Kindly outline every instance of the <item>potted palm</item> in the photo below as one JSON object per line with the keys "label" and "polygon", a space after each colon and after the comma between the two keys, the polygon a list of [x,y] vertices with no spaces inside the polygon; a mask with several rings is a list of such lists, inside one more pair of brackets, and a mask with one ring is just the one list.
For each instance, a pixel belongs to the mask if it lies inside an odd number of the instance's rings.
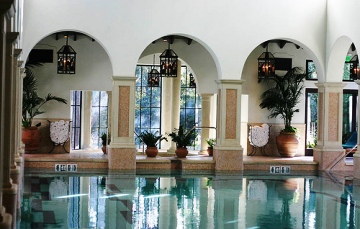
{"label": "potted palm", "polygon": [[104,154],[107,154],[107,145],[110,144],[111,138],[110,133],[109,136],[105,133],[102,133],[100,137],[102,141],[102,148],[101,148]]}
{"label": "potted palm", "polygon": [[62,103],[67,104],[67,100],[56,96],[54,96],[49,93],[46,97],[42,98],[37,94],[37,81],[33,72],[26,66],[26,75],[23,80],[23,90],[22,113],[22,124],[23,128],[22,135],[22,140],[25,145],[25,152],[30,151],[35,151],[39,148],[40,136],[38,129],[38,127],[42,124],[40,123],[33,125],[33,118],[38,115],[45,113],[45,111],[41,110],[43,105],[50,101],[56,101]]}
{"label": "potted palm", "polygon": [[210,139],[206,139],[206,141],[208,145],[208,147],[207,151],[209,155],[209,156],[213,156],[213,147],[216,143],[216,139],[212,138],[208,138]]}
{"label": "potted palm", "polygon": [[156,157],[158,153],[158,150],[157,145],[163,140],[168,141],[166,137],[162,136],[161,134],[157,134],[157,132],[154,133],[150,131],[145,130],[145,131],[139,134],[138,136],[141,141],[147,146],[147,149],[145,151],[148,157]]}
{"label": "potted palm", "polygon": [[183,126],[180,126],[179,129],[177,129],[175,128],[173,132],[169,133],[168,136],[170,136],[172,140],[172,141],[176,143],[176,148],[175,152],[178,158],[184,158],[188,155],[188,151],[186,147],[192,144],[192,143],[195,139],[196,135],[195,129],[193,128],[189,130],[185,130]]}
{"label": "potted palm", "polygon": [[299,112],[299,109],[295,107],[300,102],[302,91],[304,87],[304,80],[306,76],[306,72],[305,74],[300,67],[295,67],[290,70],[283,76],[276,76],[270,80],[272,80],[275,82],[275,86],[265,91],[261,96],[260,108],[267,108],[270,112],[269,118],[274,118],[278,116],[284,121],[284,129],[280,131],[280,133],[276,139],[278,151],[281,156],[286,157],[292,157],[296,154],[298,147],[299,141],[296,134],[297,130],[296,128],[292,126],[292,119],[295,112]]}

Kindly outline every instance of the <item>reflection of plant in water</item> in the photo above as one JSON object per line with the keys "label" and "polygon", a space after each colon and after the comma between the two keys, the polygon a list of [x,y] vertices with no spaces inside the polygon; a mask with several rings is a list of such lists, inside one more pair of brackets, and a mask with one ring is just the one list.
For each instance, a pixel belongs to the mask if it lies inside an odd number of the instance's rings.
{"label": "reflection of plant in water", "polygon": [[155,186],[155,184],[157,180],[157,178],[145,178],[145,183],[146,181],[145,187],[144,185],[141,189],[141,194],[144,195],[158,194],[159,193],[159,189]]}
{"label": "reflection of plant in water", "polygon": [[211,187],[212,185],[212,178],[210,177],[211,178],[207,178],[207,182],[206,185],[207,187]]}
{"label": "reflection of plant in water", "polygon": [[190,190],[194,189],[192,187],[192,182],[189,182],[190,179],[182,178],[176,178],[176,186],[172,187],[170,191],[170,194],[174,195],[177,197],[178,203],[177,202],[178,208],[180,208],[182,207],[182,203],[181,199],[184,197],[191,199],[192,199],[193,195],[192,191]]}
{"label": "reflection of plant in water", "polygon": [[[271,181],[271,185],[268,181],[266,183],[269,190],[275,182],[275,190],[278,194],[278,197],[282,199],[282,203],[281,212],[273,210],[268,211],[267,214],[260,214],[257,218],[257,223],[260,228],[274,229],[283,228],[296,228],[296,218],[291,216],[290,208],[290,204],[297,201],[299,197],[298,190],[298,184],[296,179],[286,179],[282,180]],[[274,225],[269,222],[279,222]],[[276,203],[271,203],[274,204]]]}

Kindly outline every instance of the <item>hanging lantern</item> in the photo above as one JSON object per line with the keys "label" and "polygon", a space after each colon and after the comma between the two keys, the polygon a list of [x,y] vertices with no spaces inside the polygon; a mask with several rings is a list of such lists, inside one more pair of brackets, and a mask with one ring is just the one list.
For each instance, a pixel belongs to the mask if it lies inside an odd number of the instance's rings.
{"label": "hanging lantern", "polygon": [[156,69],[155,68],[155,56],[154,54],[153,61],[153,65],[151,70],[148,74],[148,86],[151,87],[159,87],[160,83],[160,79],[158,70]]}
{"label": "hanging lantern", "polygon": [[160,56],[160,77],[177,77],[177,67],[178,69],[177,63],[178,57],[176,53],[171,49],[170,48],[170,43],[168,43],[168,49],[165,50]]}
{"label": "hanging lantern", "polygon": [[68,37],[69,36],[65,35],[66,40],[66,44],[57,52],[58,56],[57,71],[58,74],[75,74],[76,58],[76,53],[73,48],[69,45],[68,44]]}
{"label": "hanging lantern", "polygon": [[258,61],[258,80],[260,83],[261,79],[263,79],[267,78],[271,78],[275,77],[275,58],[272,53],[268,52],[268,46],[266,46],[266,52],[264,52],[259,56]]}
{"label": "hanging lantern", "polygon": [[350,79],[355,80],[359,79],[359,73],[360,75],[359,70],[360,72],[359,66],[358,55],[356,55],[351,58],[352,59],[348,62],[350,65]]}

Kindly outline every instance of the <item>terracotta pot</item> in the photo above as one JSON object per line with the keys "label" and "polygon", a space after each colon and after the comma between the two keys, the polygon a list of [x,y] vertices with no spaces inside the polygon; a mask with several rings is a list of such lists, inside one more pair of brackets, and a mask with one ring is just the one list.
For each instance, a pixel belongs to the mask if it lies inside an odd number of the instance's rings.
{"label": "terracotta pot", "polygon": [[279,132],[281,133],[277,136],[276,140],[278,151],[279,154],[283,157],[294,157],[296,154],[298,150],[299,145],[299,141],[298,138],[295,133],[291,132]]}
{"label": "terracotta pot", "polygon": [[177,148],[175,151],[176,154],[178,158],[184,158],[188,155],[188,151],[186,147],[179,147],[181,148]]}
{"label": "terracotta pot", "polygon": [[145,152],[148,158],[149,157],[156,157],[158,154],[158,148],[156,147],[147,147],[147,150],[146,148]]}
{"label": "terracotta pot", "polygon": [[22,141],[25,145],[25,153],[27,153],[36,152],[39,148],[40,140],[41,138],[40,133],[38,129],[38,127],[34,126],[27,128],[22,128]]}
{"label": "terracotta pot", "polygon": [[213,148],[212,147],[208,147],[207,150],[209,156],[213,156]]}

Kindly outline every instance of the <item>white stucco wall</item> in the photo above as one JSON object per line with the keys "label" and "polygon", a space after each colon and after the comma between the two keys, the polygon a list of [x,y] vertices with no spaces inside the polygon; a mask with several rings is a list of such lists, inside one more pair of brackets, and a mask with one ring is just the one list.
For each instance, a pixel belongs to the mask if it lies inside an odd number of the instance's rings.
{"label": "white stucco wall", "polygon": [[[178,34],[187,36],[194,39],[205,47],[214,59],[219,79],[239,79],[245,62],[248,56],[257,45],[266,40],[276,38],[288,38],[296,40],[307,47],[313,52],[315,59],[319,59],[320,63],[324,63],[326,12],[326,0],[313,1],[309,0],[298,1],[278,0],[274,6],[274,1],[260,0],[255,2],[244,0],[214,1],[198,1],[184,0],[170,3],[165,0],[152,1],[140,0],[136,1],[112,0],[105,1],[97,0],[65,0],[59,1],[33,0],[24,2],[24,18],[23,49],[25,58],[36,43],[47,35],[60,30],[73,30],[83,32],[95,38],[104,48],[108,54],[112,64],[112,73],[117,76],[126,76],[133,75],[134,68],[141,53],[154,40],[167,34]],[[171,20],[164,20],[164,18],[171,18]]]}
{"label": "white stucco wall", "polygon": [[[29,52],[36,44],[49,45],[56,51],[64,44],[64,40],[41,40],[57,31],[77,31],[88,35],[96,40],[96,42],[80,38],[75,43],[69,42],[78,53],[77,75],[57,75],[54,65],[40,73],[39,84],[47,86],[39,90],[41,94],[46,94],[50,88],[51,93],[68,99],[71,90],[111,90],[111,76],[134,76],[135,67],[139,59],[152,62],[152,54],[160,53],[167,47],[167,43],[151,42],[167,35],[181,35],[195,40],[189,45],[177,40],[171,47],[193,71],[197,81],[199,93],[217,93],[216,79],[244,79],[243,93],[248,95],[248,112],[249,122],[262,122],[283,123],[280,119],[268,120],[268,112],[259,108],[260,96],[267,86],[257,82],[257,58],[265,50],[259,46],[264,41],[274,39],[285,39],[291,41],[302,47],[298,50],[292,45],[287,44],[280,50],[276,44],[270,44],[269,49],[277,57],[292,57],[294,66],[305,67],[306,59],[314,60],[318,72],[319,82],[340,82],[345,56],[351,43],[360,44],[360,35],[356,28],[356,22],[360,20],[357,10],[360,4],[357,0],[340,1],[336,0],[311,0],[293,1],[283,0],[271,1],[265,0],[251,1],[245,0],[211,1],[198,1],[184,0],[171,2],[164,0],[151,1],[141,0],[134,1],[118,0],[76,0],[33,0],[24,2],[24,29],[20,40],[23,51],[21,59],[25,60]],[[49,105],[46,115],[55,118],[61,117],[68,118],[70,114],[69,109],[60,112],[51,110],[57,105]],[[304,123],[305,115],[305,99],[299,105],[300,112],[294,116],[293,123]],[[357,89],[356,83],[347,83],[345,88]],[[306,87],[315,88],[314,81],[305,82]]]}

